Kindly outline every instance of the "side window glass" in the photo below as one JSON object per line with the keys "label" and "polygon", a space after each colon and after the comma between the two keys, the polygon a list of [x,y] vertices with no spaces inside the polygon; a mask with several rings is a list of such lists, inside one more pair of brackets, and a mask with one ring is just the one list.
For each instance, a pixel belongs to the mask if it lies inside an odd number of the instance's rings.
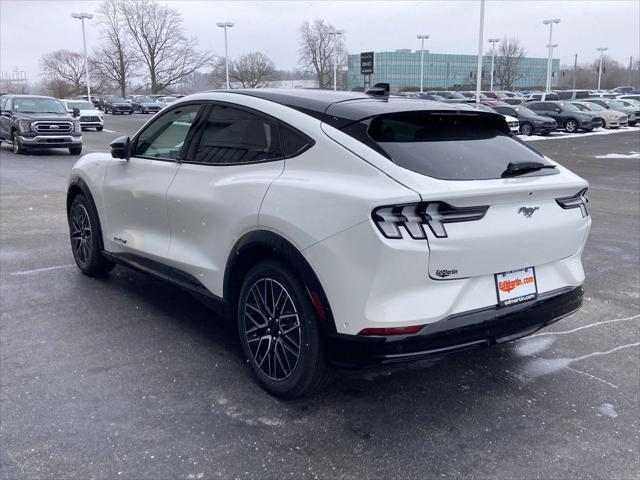
{"label": "side window glass", "polygon": [[0,99],[0,111],[5,111],[5,107],[7,103],[8,97],[4,97]]}
{"label": "side window glass", "polygon": [[303,135],[286,126],[280,126],[280,133],[281,141],[285,156],[290,157],[296,155],[306,149],[311,145],[311,141]]}
{"label": "side window glass", "polygon": [[173,160],[177,159],[184,146],[187,135],[197,115],[200,105],[187,105],[181,108],[177,108],[163,115],[156,120],[140,134],[137,140],[135,152],[135,156],[141,156]]}
{"label": "side window glass", "polygon": [[223,164],[241,164],[265,161],[284,157],[281,147],[278,130],[278,124],[261,116],[242,110],[224,106],[214,106],[211,110],[203,128],[202,135],[195,156],[195,161],[200,163]]}
{"label": "side window glass", "polygon": [[559,99],[562,100],[571,99],[572,97],[572,92],[568,92],[564,91],[565,92],[559,92],[558,95]]}

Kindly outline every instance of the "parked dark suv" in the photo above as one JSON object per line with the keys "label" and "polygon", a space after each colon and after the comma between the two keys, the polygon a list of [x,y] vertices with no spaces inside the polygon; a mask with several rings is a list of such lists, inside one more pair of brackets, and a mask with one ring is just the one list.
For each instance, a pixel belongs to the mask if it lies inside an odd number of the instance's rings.
{"label": "parked dark suv", "polygon": [[[82,148],[82,141],[81,126],[78,120],[70,115],[64,105],[58,100],[53,97],[25,95],[5,95],[0,98],[0,141],[12,142],[14,154],[24,154],[26,149],[33,147],[44,148],[68,148],[71,155],[80,155]],[[74,115],[79,115],[79,111],[74,110]]]}
{"label": "parked dark suv", "polygon": [[548,101],[534,102],[528,102],[526,106],[538,114],[550,117],[555,119],[559,128],[563,128],[567,133],[574,133],[579,130],[590,131],[602,125],[599,116],[589,113],[580,111],[577,107],[568,102],[560,101]]}
{"label": "parked dark suv", "polygon": [[128,101],[121,97],[108,95],[103,98],[103,110],[105,114],[109,113],[114,114],[125,114],[123,113],[132,114],[133,112],[133,107]]}
{"label": "parked dark suv", "polygon": [[499,105],[494,107],[494,110],[503,115],[509,115],[518,119],[520,124],[520,133],[528,136],[534,134],[546,135],[557,129],[557,124],[556,120],[548,116],[544,116],[537,113],[523,105],[521,106],[503,106]]}

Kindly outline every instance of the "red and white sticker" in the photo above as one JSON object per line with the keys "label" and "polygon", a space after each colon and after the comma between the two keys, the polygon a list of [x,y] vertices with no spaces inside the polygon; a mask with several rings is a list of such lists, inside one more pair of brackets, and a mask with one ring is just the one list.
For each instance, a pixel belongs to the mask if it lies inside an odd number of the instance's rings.
{"label": "red and white sticker", "polygon": [[537,297],[537,288],[535,276],[535,271],[533,267],[529,267],[524,269],[501,273],[495,275],[496,281],[496,286],[498,294],[498,301],[500,306],[508,306],[534,299]]}

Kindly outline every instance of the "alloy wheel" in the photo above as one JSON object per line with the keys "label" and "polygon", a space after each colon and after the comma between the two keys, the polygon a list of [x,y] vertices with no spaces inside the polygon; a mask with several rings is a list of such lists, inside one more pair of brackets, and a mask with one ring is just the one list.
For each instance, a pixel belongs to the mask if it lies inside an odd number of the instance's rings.
{"label": "alloy wheel", "polygon": [[271,379],[280,381],[289,377],[295,369],[301,355],[301,332],[300,317],[292,298],[282,284],[271,278],[262,278],[254,283],[248,293],[244,307],[244,332],[250,353],[257,367],[267,376]]}
{"label": "alloy wheel", "polygon": [[14,132],[12,136],[12,152],[15,154],[19,154],[20,152],[20,148],[17,137],[16,133]]}
{"label": "alloy wheel", "polygon": [[86,264],[89,262],[92,251],[92,233],[91,224],[88,213],[84,205],[78,203],[73,207],[71,214],[71,223],[72,229],[71,233],[72,245],[75,256],[82,264]]}
{"label": "alloy wheel", "polygon": [[568,120],[566,123],[566,128],[567,132],[572,133],[576,131],[577,129],[577,125],[575,121],[573,120]]}

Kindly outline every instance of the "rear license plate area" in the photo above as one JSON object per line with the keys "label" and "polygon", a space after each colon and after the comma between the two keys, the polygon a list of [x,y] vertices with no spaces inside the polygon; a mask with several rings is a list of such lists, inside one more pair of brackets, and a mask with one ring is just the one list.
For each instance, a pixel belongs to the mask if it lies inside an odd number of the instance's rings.
{"label": "rear license plate area", "polygon": [[528,267],[528,268],[495,274],[495,279],[498,302],[499,306],[509,306],[536,299],[538,294],[534,267]]}

